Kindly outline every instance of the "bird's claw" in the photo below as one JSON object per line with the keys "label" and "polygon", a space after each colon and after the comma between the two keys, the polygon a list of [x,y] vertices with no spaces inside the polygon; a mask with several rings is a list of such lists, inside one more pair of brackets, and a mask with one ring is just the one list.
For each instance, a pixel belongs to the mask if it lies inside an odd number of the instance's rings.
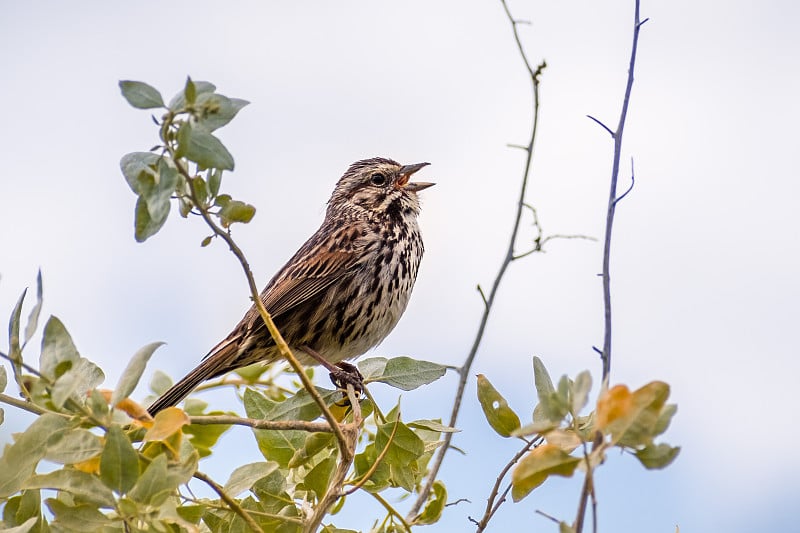
{"label": "bird's claw", "polygon": [[331,371],[329,375],[332,382],[337,388],[346,391],[348,385],[352,385],[356,395],[360,397],[364,390],[363,376],[355,365],[345,362],[339,362],[334,366],[338,367]]}

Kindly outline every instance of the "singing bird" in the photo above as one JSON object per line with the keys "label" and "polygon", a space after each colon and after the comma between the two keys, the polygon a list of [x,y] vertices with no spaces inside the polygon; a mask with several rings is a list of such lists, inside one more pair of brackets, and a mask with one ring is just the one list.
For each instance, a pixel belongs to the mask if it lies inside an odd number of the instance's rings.
{"label": "singing bird", "polygon": [[[418,192],[435,184],[410,181],[410,177],[429,163],[402,165],[388,158],[370,158],[353,163],[338,181],[328,203],[325,217],[320,227],[275,275],[260,294],[261,300],[291,349],[304,364],[323,364],[335,373],[343,362],[361,355],[381,342],[394,328],[408,304],[424,249],[417,219],[420,209]],[[281,356],[254,304],[227,337],[211,349],[199,365],[155,401],[148,409],[151,415],[180,402],[202,382],[256,362],[273,362]]]}

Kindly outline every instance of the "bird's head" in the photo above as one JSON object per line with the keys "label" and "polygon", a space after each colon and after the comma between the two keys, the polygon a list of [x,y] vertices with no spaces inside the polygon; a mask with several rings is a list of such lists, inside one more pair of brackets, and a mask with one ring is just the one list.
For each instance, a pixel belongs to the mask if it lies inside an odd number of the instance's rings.
{"label": "bird's head", "polygon": [[427,182],[410,182],[411,176],[429,163],[420,163],[409,165],[402,165],[390,159],[384,158],[372,158],[353,163],[339,180],[328,204],[328,211],[367,211],[376,214],[400,215],[411,214],[416,215],[419,211],[418,192],[435,184]]}

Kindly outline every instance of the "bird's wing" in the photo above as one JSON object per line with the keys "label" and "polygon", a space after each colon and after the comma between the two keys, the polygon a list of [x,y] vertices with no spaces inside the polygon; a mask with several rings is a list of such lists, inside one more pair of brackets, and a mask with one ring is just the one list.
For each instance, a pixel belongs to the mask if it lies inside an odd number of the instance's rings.
{"label": "bird's wing", "polygon": [[366,225],[357,224],[346,226],[326,235],[322,234],[322,228],[313,236],[306,243],[272,280],[262,294],[262,300],[267,310],[274,318],[313,298],[341,278],[356,269],[364,256],[369,242],[366,238]]}

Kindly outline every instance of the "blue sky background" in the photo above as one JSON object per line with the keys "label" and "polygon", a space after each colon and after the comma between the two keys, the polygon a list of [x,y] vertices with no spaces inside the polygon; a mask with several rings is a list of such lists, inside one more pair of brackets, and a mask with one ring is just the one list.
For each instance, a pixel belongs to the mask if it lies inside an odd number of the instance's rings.
{"label": "blue sky background", "polygon": [[[248,305],[246,284],[234,259],[220,244],[199,248],[206,231],[198,221],[170,220],[159,235],[142,245],[133,242],[133,197],[118,169],[120,156],[155,145],[156,132],[146,113],[127,107],[116,86],[119,79],[143,79],[170,95],[181,88],[186,75],[215,82],[221,93],[253,102],[220,135],[236,158],[236,172],[227,175],[224,188],[259,207],[255,221],[234,233],[263,284],[319,224],[332,186],[351,161],[383,154],[405,163],[429,161],[423,177],[438,184],[424,193],[421,222],[427,248],[414,297],[402,322],[374,355],[405,355],[459,365],[471,344],[482,306],[474,285],[490,286],[507,243],[524,154],[505,145],[526,142],[530,121],[530,88],[499,1],[477,2],[136,2],[4,2],[0,4],[0,87],[3,176],[0,180],[0,311],[6,314],[41,266],[45,282],[45,312],[62,318],[83,355],[101,364],[112,387],[131,354],[147,342],[166,340],[149,367],[182,376],[236,323]],[[625,532],[793,530],[800,460],[790,447],[800,435],[793,417],[800,361],[795,333],[800,312],[797,140],[800,36],[796,30],[800,7],[793,2],[676,2],[645,2],[636,79],[625,137],[623,168],[635,157],[637,186],[618,208],[613,247],[614,339],[613,381],[636,387],[656,378],[669,382],[680,410],[664,440],[683,447],[679,459],[665,471],[648,472],[627,456],[611,456],[597,479],[601,530]],[[633,15],[633,1],[579,2],[510,2],[514,14],[533,23],[520,29],[531,60],[549,62],[542,79],[540,131],[528,200],[537,206],[545,231],[602,236],[612,147],[610,137],[584,115],[616,124],[625,81]],[[547,253],[513,263],[505,279],[473,372],[486,374],[524,419],[534,404],[531,357],[541,356],[554,376],[601,368],[591,346],[602,344],[601,244],[584,241],[552,242]],[[479,411],[472,377],[456,442],[468,455],[450,454],[442,471],[452,498],[471,501],[449,508],[437,531],[472,531],[466,516],[480,516],[492,481],[518,446],[493,434]],[[555,479],[519,504],[506,503],[493,521],[495,531],[554,528],[534,510],[572,520],[581,482]],[[203,469],[223,482],[236,465],[260,459],[250,433],[231,430]],[[447,417],[456,379],[452,376],[403,396],[405,418]],[[366,528],[381,509],[365,496],[333,521],[341,527]],[[0,443],[30,423],[29,417],[7,408]],[[393,405],[397,391],[375,387],[385,405]],[[521,252],[532,237],[527,220],[517,246]],[[230,393],[215,397],[220,406],[237,406]]]}

